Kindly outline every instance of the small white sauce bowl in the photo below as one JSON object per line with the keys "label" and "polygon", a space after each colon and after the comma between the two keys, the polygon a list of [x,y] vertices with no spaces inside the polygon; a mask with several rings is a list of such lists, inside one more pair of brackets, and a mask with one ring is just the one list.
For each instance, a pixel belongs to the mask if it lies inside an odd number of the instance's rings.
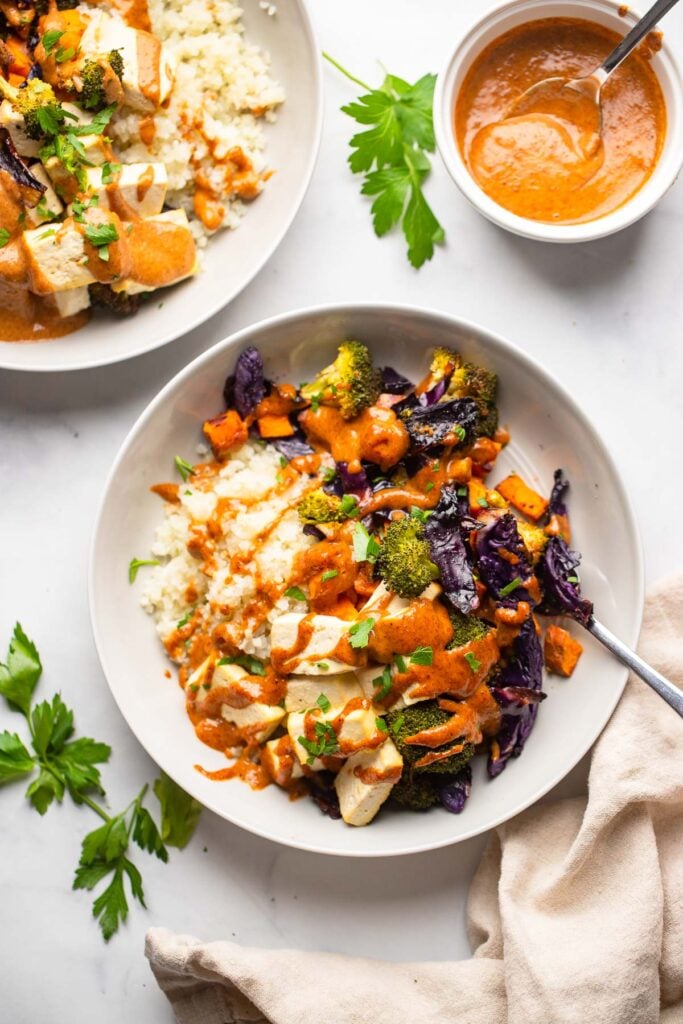
{"label": "small white sauce bowl", "polygon": [[485,47],[507,31],[529,21],[552,17],[579,18],[595,22],[625,35],[641,16],[630,8],[623,16],[619,14],[620,4],[615,0],[508,0],[498,4],[475,23],[457,45],[438,77],[434,99],[434,123],[437,146],[448,171],[463,194],[478,211],[499,226],[524,237],[558,243],[585,242],[604,237],[629,226],[650,211],[674,183],[683,162],[683,93],[681,63],[667,44],[665,29],[661,50],[654,55],[652,62],[664,95],[667,114],[667,130],[661,154],[653,173],[638,192],[619,208],[592,221],[578,224],[556,224],[525,218],[506,210],[487,195],[471,175],[460,152],[455,135],[454,112],[458,94],[468,69]]}

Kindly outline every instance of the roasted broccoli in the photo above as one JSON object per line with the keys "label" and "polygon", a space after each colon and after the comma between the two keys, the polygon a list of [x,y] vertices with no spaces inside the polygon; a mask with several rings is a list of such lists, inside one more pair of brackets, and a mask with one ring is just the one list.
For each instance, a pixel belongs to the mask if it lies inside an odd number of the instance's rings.
{"label": "roasted broccoli", "polygon": [[446,399],[470,397],[476,401],[479,412],[479,419],[476,432],[478,436],[491,437],[496,431],[498,424],[498,412],[496,403],[498,379],[496,374],[483,368],[470,363],[461,363],[454,372],[449,382],[445,397]]}
{"label": "roasted broccoli", "polygon": [[[79,101],[86,110],[98,111],[104,108],[108,103],[106,75],[107,70],[103,62],[105,58],[96,60],[87,58],[79,72],[82,84],[79,96]],[[111,50],[106,58],[106,62],[120,82],[123,72],[123,59],[119,49]]]}
{"label": "roasted broccoli", "polygon": [[453,351],[443,347],[440,347],[435,350],[430,367],[427,387],[425,389],[432,387],[441,380],[445,378],[449,380],[456,368],[460,366],[462,362],[461,357]]}
{"label": "roasted broccoli", "polygon": [[310,492],[303,498],[298,507],[298,513],[302,522],[306,524],[314,524],[340,522],[347,518],[342,506],[342,502],[340,498],[334,495],[329,495],[320,488]]}
{"label": "roasted broccoli", "polygon": [[[474,745],[467,742],[461,751],[452,756],[425,766],[415,768],[415,763],[431,751],[440,749],[406,743],[407,739],[427,729],[443,725],[452,717],[450,713],[439,708],[436,701],[422,701],[401,710],[389,711],[386,716],[386,722],[393,741],[404,761],[403,780],[409,782],[411,775],[439,775],[443,783],[443,775],[455,775],[470,761],[474,753]],[[458,741],[453,741],[449,746],[456,746]]]}
{"label": "roasted broccoli", "polygon": [[414,517],[405,517],[390,523],[384,535],[382,547],[377,559],[378,572],[388,588],[400,596],[406,598],[418,597],[432,581],[438,577],[439,572],[437,566],[431,561],[429,544],[425,538],[422,524]]}
{"label": "roasted broccoli", "polygon": [[442,775],[408,773],[404,771],[402,777],[393,787],[391,791],[391,799],[400,805],[410,810],[417,811],[426,810],[440,803],[440,790],[444,783],[444,779]]}
{"label": "roasted broccoli", "polygon": [[463,646],[474,640],[483,638],[490,628],[485,622],[474,615],[467,615],[456,609],[451,607],[449,614],[453,628],[453,637],[447,646],[447,650]]}
{"label": "roasted broccoli", "polygon": [[89,286],[89,293],[92,305],[106,309],[118,315],[131,315],[137,313],[140,306],[140,294],[129,294],[123,291],[115,292],[110,285],[97,282]]}
{"label": "roasted broccoli", "polygon": [[381,383],[381,375],[373,366],[369,350],[360,342],[351,340],[342,343],[339,348],[339,353],[333,364],[322,370],[314,381],[302,386],[300,392],[303,397],[313,402],[338,407],[345,419],[352,419],[376,401],[380,393]]}
{"label": "roasted broccoli", "polygon": [[40,121],[60,124],[64,119],[64,114],[51,86],[38,78],[33,78],[22,88],[16,89],[0,77],[0,91],[24,118],[24,128],[26,135],[35,140],[42,139],[47,133]]}

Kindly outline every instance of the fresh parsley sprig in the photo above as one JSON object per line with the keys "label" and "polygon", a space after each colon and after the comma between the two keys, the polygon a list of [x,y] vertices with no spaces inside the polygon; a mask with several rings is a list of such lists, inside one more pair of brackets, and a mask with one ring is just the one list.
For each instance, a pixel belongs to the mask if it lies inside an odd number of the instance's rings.
{"label": "fresh parsley sprig", "polygon": [[354,135],[350,141],[352,152],[348,159],[352,172],[364,174],[361,193],[373,198],[371,209],[374,231],[380,238],[400,223],[408,245],[408,260],[417,269],[433,257],[435,245],[444,241],[445,233],[426,200],[423,191],[423,184],[431,169],[430,158],[426,155],[435,151],[432,105],[436,75],[426,74],[412,85],[399,77],[387,73],[380,88],[374,89],[350,73],[325,51],[322,55],[346,77],[366,91],[356,101],[341,107],[342,111],[368,129]]}
{"label": "fresh parsley sprig", "polygon": [[152,787],[160,803],[161,821],[159,827],[143,802],[148,790],[146,784],[123,812],[112,816],[94,797],[105,797],[99,766],[109,760],[111,749],[108,745],[85,737],[74,738],[74,714],[56,693],[51,700],[33,705],[33,696],[42,672],[40,657],[35,645],[17,623],[9,648],[5,665],[0,663],[0,691],[11,709],[22,714],[28,726],[29,739],[27,744],[15,733],[0,731],[0,785],[33,776],[25,794],[38,814],[44,815],[55,800],[60,804],[67,793],[77,805],[87,805],[104,823],[85,836],[72,888],[91,891],[107,878],[109,883],[94,900],[93,913],[107,942],[128,916],[126,878],[132,895],[144,908],[145,900],[140,871],[128,856],[131,842],[164,862],[168,860],[168,846],[183,848],[192,836],[201,810],[200,805],[162,773]]}

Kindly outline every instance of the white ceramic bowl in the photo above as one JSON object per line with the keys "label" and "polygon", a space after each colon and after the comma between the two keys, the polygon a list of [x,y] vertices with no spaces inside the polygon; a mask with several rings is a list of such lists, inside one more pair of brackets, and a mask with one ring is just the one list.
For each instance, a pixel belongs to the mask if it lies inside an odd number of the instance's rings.
{"label": "white ceramic bowl", "polygon": [[131,588],[126,577],[131,556],[145,557],[163,513],[161,501],[147,489],[151,483],[168,478],[176,453],[190,453],[201,438],[201,421],[221,410],[223,381],[246,345],[259,346],[270,378],[287,381],[307,380],[333,357],[339,341],[352,336],[368,342],[379,365],[390,364],[416,381],[424,374],[433,345],[449,345],[495,369],[501,376],[501,416],[512,432],[512,441],[501,457],[495,480],[516,468],[543,492],[549,492],[555,467],[564,467],[571,481],[570,509],[575,543],[583,553],[582,576],[585,592],[595,600],[600,618],[628,643],[636,643],[643,599],[641,552],[628,497],[605,446],[568,394],[523,352],[481,328],[447,315],[402,306],[365,305],[326,307],[291,313],[253,326],[223,341],[195,360],[166,386],[143,413],[125,441],[109,477],[95,528],[89,578],[92,623],[101,663],[120,710],[151,757],[182,786],[213,811],[248,830],[284,844],[329,854],[372,856],[404,854],[455,843],[506,820],[542,796],[570,770],[595,740],[619,699],[626,677],[625,669],[586,635],[584,656],[570,681],[546,679],[548,695],[523,754],[495,781],[486,779],[484,758],[476,758],[472,796],[460,817],[437,808],[424,815],[386,810],[367,828],[355,829],[323,816],[310,800],[291,802],[275,785],[256,793],[238,780],[220,783],[203,778],[193,766],[198,763],[213,770],[226,764],[224,757],[196,740],[177,681],[164,677],[169,667],[151,619],[139,607],[141,579]]}
{"label": "white ceramic bowl", "polygon": [[641,189],[623,206],[596,220],[576,225],[558,225],[531,220],[512,213],[492,200],[480,187],[470,173],[461,155],[454,132],[454,113],[457,96],[464,78],[474,60],[485,47],[505,32],[525,22],[550,17],[573,17],[594,21],[624,35],[641,16],[629,6],[623,16],[619,14],[620,0],[506,0],[494,7],[473,25],[451,54],[438,78],[434,98],[434,122],[437,145],[446,167],[464,196],[484,215],[499,226],[522,236],[548,242],[585,242],[606,236],[627,227],[650,211],[674,183],[683,162],[683,92],[681,64],[667,43],[665,21],[663,46],[652,62],[664,94],[667,110],[667,132],[661,156],[651,176]]}
{"label": "white ceramic bowl", "polygon": [[322,82],[320,52],[304,0],[290,0],[277,6],[277,14],[270,17],[255,0],[243,3],[246,38],[271,54],[273,76],[284,85],[286,96],[275,123],[266,126],[266,161],[275,172],[260,197],[250,205],[240,225],[235,231],[226,230],[214,236],[207,247],[203,273],[173,288],[160,290],[133,318],[95,317],[81,330],[65,337],[37,343],[0,343],[0,368],[35,371],[65,371],[110,364],[147,352],[182,336],[224,307],[251,281],[278,246],[295,217],[311,179],[319,147],[322,123]]}

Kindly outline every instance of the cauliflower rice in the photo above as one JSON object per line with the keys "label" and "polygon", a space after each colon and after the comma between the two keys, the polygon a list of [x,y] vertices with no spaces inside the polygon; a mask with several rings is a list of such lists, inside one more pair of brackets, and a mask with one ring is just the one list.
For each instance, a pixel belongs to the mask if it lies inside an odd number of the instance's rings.
{"label": "cauliflower rice", "polygon": [[[315,542],[302,533],[296,507],[303,494],[312,487],[312,479],[297,475],[292,482],[282,472],[279,452],[250,441],[235,450],[221,468],[206,475],[198,474],[179,487],[179,504],[165,504],[165,516],[152,547],[152,555],[163,563],[149,572],[141,601],[143,608],[155,618],[160,639],[167,641],[187,615],[198,615],[203,634],[220,624],[236,647],[264,660],[270,652],[270,624],[286,611],[301,610],[301,605],[280,594],[286,589],[296,556]],[[262,621],[244,613],[260,599],[265,613]],[[206,528],[209,519],[220,524],[219,536]],[[197,538],[205,557],[196,557],[187,550],[195,540],[194,552],[198,553]]]}
{"label": "cauliflower rice", "polygon": [[[245,203],[230,185],[231,164],[225,160],[230,151],[241,150],[252,164],[255,194],[262,188],[266,166],[264,154],[264,122],[275,120],[275,109],[286,99],[282,87],[270,77],[270,56],[245,40],[241,7],[230,0],[151,0],[149,7],[154,31],[175,65],[175,83],[168,107],[154,114],[154,138],[147,146],[141,139],[141,124],[146,116],[126,110],[111,123],[110,132],[125,163],[160,161],[166,164],[169,182],[166,202],[169,207],[185,209],[197,244],[205,247],[208,236],[220,227],[236,227],[245,211]],[[212,231],[195,214],[195,193],[198,176],[216,198],[211,207],[223,216]]]}

